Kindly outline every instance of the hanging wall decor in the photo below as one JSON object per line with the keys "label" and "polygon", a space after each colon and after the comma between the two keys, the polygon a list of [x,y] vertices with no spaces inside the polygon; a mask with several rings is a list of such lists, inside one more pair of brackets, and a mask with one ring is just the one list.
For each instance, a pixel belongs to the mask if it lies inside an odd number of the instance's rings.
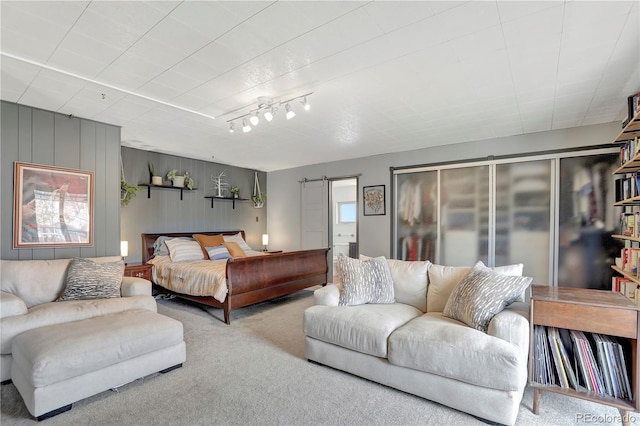
{"label": "hanging wall decor", "polygon": [[377,215],[385,215],[385,185],[378,185],[376,186],[367,186],[363,187],[363,192],[364,202],[363,204],[364,212],[363,212],[365,216]]}
{"label": "hanging wall decor", "polygon": [[14,233],[13,248],[74,247],[93,246],[94,172],[43,165],[16,162],[14,172]]}

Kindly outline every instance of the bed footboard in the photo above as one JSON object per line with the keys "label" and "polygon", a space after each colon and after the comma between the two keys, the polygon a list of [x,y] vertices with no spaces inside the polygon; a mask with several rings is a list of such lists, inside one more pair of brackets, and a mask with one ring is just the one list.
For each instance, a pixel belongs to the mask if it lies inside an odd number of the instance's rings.
{"label": "bed footboard", "polygon": [[328,266],[327,261],[328,248],[304,250],[264,255],[266,256],[230,259],[227,264],[226,271],[228,292],[224,308],[225,323],[230,324],[229,312],[233,309],[268,300],[316,285],[323,285],[327,283]]}

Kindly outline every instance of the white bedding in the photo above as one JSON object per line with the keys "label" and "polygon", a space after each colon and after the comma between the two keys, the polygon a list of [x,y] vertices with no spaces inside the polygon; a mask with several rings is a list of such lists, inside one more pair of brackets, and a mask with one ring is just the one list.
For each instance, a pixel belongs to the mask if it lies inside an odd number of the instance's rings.
{"label": "white bedding", "polygon": [[[157,284],[165,288],[175,292],[195,296],[210,296],[222,303],[225,299],[228,292],[225,273],[227,260],[205,260],[178,262],[172,262],[170,256],[156,256],[147,262],[154,265],[152,272],[153,281]],[[265,254],[262,252],[250,250],[252,251],[246,252],[247,256],[258,256]]]}

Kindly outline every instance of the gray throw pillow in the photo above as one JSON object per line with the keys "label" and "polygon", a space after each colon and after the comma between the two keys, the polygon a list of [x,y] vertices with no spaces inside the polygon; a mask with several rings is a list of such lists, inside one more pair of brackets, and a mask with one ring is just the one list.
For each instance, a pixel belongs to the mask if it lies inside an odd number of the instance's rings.
{"label": "gray throw pillow", "polygon": [[353,259],[340,254],[338,257],[338,263],[342,276],[342,289],[339,300],[339,305],[345,305],[349,306],[369,303],[382,304],[395,303],[393,281],[387,261],[383,256],[362,261],[357,259]]}
{"label": "gray throw pillow", "polygon": [[510,304],[517,300],[532,281],[531,277],[512,276],[500,274],[490,271],[486,268],[474,268],[466,277],[461,280],[453,290],[447,302],[443,312],[444,316],[455,319],[485,333],[492,318]]}
{"label": "gray throw pillow", "polygon": [[114,262],[102,263],[97,263],[90,259],[74,258],[70,264],[67,273],[66,286],[62,295],[57,299],[58,301],[98,299],[107,298],[116,298],[121,296],[120,289],[124,272],[124,263],[122,260]]}

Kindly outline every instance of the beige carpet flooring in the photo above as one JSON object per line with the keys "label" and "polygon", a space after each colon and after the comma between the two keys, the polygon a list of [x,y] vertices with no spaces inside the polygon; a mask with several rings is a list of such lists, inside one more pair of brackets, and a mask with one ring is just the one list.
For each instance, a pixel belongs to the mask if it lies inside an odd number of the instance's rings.
{"label": "beige carpet flooring", "polygon": [[[313,304],[312,291],[304,290],[290,296],[233,311],[231,326],[222,323],[222,311],[175,300],[159,300],[158,312],[183,322],[187,347],[187,360],[183,367],[166,374],[157,374],[137,380],[114,391],[108,391],[74,404],[72,410],[42,422],[43,425],[369,425],[484,425],[482,421],[459,411],[326,367],[305,361],[302,327],[302,315],[305,308]],[[610,407],[552,393],[543,393],[540,416],[532,414],[532,391],[527,388],[522,402],[517,425],[620,424],[618,411]],[[15,387],[10,383],[1,388],[1,426],[37,424],[28,413]],[[640,415],[634,414],[631,420],[632,424],[640,424]]]}

